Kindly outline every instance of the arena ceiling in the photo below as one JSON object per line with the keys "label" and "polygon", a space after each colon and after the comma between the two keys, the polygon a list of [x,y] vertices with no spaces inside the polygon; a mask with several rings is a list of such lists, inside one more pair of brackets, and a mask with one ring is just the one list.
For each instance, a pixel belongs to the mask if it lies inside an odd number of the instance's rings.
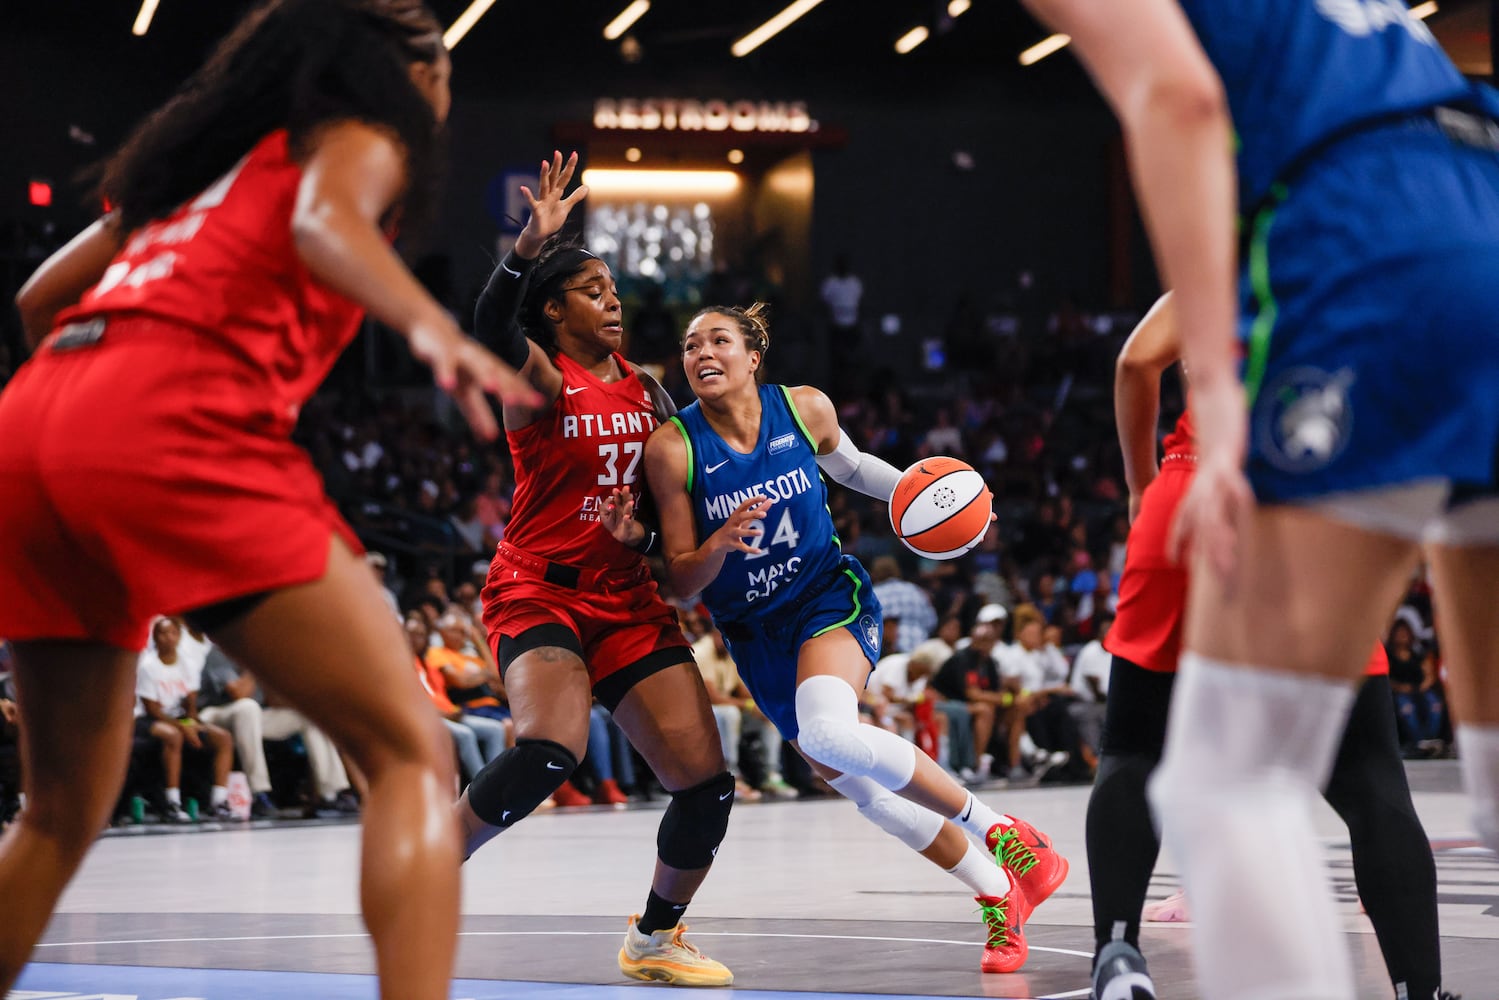
{"label": "arena ceiling", "polygon": [[[1070,97],[1088,92],[1086,79],[1066,52],[1024,69],[1017,60],[1022,51],[1048,35],[1015,0],[975,0],[955,18],[949,0],[821,0],[785,30],[742,59],[731,54],[731,44],[785,8],[789,0],[650,0],[649,8],[619,40],[605,40],[603,30],[630,0],[496,0],[455,48],[455,87],[459,93],[515,93],[533,85],[557,91],[640,92],[648,85],[733,87],[735,93],[770,92],[806,81],[822,88],[847,85],[851,97],[861,92],[924,94],[981,81],[1026,95]],[[198,63],[207,47],[251,4],[249,0],[159,0],[148,34],[137,39],[129,31],[141,7],[141,0],[58,0],[9,4],[7,34],[44,37],[95,60],[120,61],[147,82],[180,78]],[[1467,73],[1488,75],[1490,0],[1439,0],[1439,10],[1427,21]],[[471,0],[429,0],[445,25],[458,20]],[[927,27],[930,36],[906,56],[895,52],[896,41],[915,27]]]}

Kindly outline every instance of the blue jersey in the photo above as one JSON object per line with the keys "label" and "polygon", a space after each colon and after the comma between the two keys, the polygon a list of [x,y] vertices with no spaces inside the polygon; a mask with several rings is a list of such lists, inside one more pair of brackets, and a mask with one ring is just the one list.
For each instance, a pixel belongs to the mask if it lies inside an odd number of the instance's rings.
{"label": "blue jersey", "polygon": [[1180,0],[1204,48],[1224,82],[1233,122],[1239,137],[1238,163],[1241,210],[1257,205],[1286,170],[1327,140],[1365,122],[1477,98],[1477,93],[1446,56],[1425,24],[1411,16],[1403,0]]}
{"label": "blue jersey", "polygon": [[778,385],[759,386],[762,413],[758,440],[751,454],[743,454],[730,447],[708,423],[697,401],[674,416],[688,448],[688,491],[692,500],[699,542],[718,530],[745,499],[760,494],[772,500],[753,554],[730,550],[718,575],[701,594],[716,622],[756,620],[797,604],[813,588],[841,572],[841,549],[827,505],[827,492],[816,463],[815,444],[795,410],[786,387]]}

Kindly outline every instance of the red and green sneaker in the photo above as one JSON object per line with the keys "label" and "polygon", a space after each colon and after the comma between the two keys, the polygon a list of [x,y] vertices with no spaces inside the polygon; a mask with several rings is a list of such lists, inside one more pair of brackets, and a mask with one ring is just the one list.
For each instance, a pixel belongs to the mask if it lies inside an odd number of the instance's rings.
{"label": "red and green sneaker", "polygon": [[1023,922],[1031,911],[1047,899],[1066,879],[1070,864],[1054,847],[1051,840],[1026,821],[1017,818],[1011,826],[996,825],[989,830],[984,842],[998,863],[1009,872],[1024,892],[1026,907],[1018,922]]}
{"label": "red and green sneaker", "polygon": [[981,962],[981,970],[985,973],[1011,973],[1021,969],[1029,955],[1021,924],[1030,911],[1024,900],[1024,890],[1017,886],[1013,886],[1004,897],[982,896],[975,897],[986,925],[988,934]]}

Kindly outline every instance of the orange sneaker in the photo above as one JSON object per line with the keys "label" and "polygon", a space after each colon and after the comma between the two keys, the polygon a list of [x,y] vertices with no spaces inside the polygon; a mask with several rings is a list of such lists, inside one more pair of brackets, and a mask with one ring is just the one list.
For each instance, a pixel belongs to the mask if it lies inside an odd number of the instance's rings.
{"label": "orange sneaker", "polygon": [[985,973],[1011,973],[1020,969],[1028,958],[1028,948],[1022,929],[1023,920],[1029,913],[1029,908],[1025,903],[1023,889],[1016,885],[1004,897],[976,896],[988,933],[981,962],[981,970]]}
{"label": "orange sneaker", "polygon": [[605,805],[617,805],[628,804],[629,798],[619,787],[614,779],[605,779],[600,781],[595,789],[593,800],[596,804]]}
{"label": "orange sneaker", "polygon": [[1024,891],[1025,911],[1018,922],[1023,922],[1032,910],[1046,900],[1066,879],[1069,869],[1069,862],[1056,851],[1051,840],[1026,821],[1017,818],[1012,826],[1007,827],[997,824],[988,831],[985,843],[998,863],[1008,871]]}
{"label": "orange sneaker", "polygon": [[580,791],[569,781],[564,781],[551,796],[558,807],[588,806],[593,804],[591,800]]}

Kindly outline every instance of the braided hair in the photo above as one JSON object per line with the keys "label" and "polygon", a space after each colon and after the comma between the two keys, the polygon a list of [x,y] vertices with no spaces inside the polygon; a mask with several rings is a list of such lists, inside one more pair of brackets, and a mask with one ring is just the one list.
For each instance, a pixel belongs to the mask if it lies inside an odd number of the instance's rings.
{"label": "braided hair", "polygon": [[558,234],[551,237],[544,243],[533,267],[519,312],[518,319],[527,337],[539,345],[551,357],[560,349],[555,328],[543,310],[548,301],[562,302],[562,288],[591,262],[600,259],[575,239]]}
{"label": "braided hair", "polygon": [[727,316],[735,322],[747,350],[760,352],[763,361],[755,373],[757,382],[763,382],[765,375],[764,358],[770,346],[770,330],[768,322],[768,303],[757,301],[747,308],[736,306],[712,306],[701,309],[689,321],[688,327],[705,315],[714,314]]}
{"label": "braided hair", "polygon": [[408,184],[401,208],[404,228],[424,219],[435,199],[438,126],[431,106],[410,79],[408,67],[414,62],[433,63],[442,55],[441,24],[421,0],[269,0],[247,15],[168,101],[134,129],[121,148],[99,168],[98,196],[114,206],[122,229],[128,231],[165,216],[226,173],[268,133],[285,127],[294,150],[303,149],[317,127],[340,119],[356,119],[388,128],[405,148]]}

